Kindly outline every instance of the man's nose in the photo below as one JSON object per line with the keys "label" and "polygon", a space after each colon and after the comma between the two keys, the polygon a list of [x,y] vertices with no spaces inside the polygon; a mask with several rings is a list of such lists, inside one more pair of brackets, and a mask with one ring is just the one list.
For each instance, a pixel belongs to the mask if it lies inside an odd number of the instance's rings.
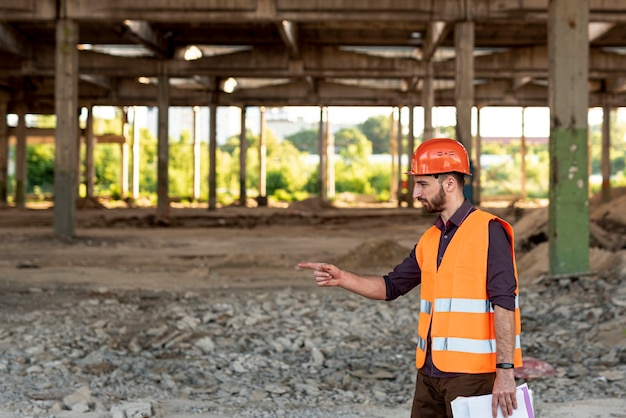
{"label": "man's nose", "polygon": [[422,187],[418,184],[416,183],[413,189],[413,198],[417,199],[418,198],[422,195]]}

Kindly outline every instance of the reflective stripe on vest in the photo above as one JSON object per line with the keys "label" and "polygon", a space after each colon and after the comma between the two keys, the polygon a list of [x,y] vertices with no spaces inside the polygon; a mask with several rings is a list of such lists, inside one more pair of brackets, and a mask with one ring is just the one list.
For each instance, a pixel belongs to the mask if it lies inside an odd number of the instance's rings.
{"label": "reflective stripe on vest", "polygon": [[[493,313],[493,306],[489,300],[455,298],[454,298],[437,298],[434,304],[436,312],[447,312],[470,313]],[[433,304],[429,301],[421,300],[420,305],[420,311],[430,315]],[[519,309],[519,298],[516,294],[515,299],[515,308]]]}
{"label": "reflective stripe on vest", "polygon": [[[432,351],[450,351],[465,352],[475,354],[489,354],[496,353],[496,343],[495,339],[485,340],[478,340],[463,338],[437,337],[432,340]],[[424,351],[426,348],[426,341],[420,337],[418,337],[417,346]],[[515,339],[515,349],[521,348],[521,340],[519,334]]]}

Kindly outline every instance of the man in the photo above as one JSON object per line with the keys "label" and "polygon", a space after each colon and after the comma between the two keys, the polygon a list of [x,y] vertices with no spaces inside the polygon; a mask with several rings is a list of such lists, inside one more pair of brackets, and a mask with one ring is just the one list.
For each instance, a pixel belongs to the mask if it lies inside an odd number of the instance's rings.
{"label": "man", "polygon": [[446,138],[437,138],[423,142],[414,153],[409,174],[414,176],[415,184],[413,195],[429,213],[440,213],[436,223],[425,232],[409,256],[386,276],[368,276],[345,271],[331,264],[307,262],[299,263],[299,267],[312,269],[317,286],[338,286],[372,299],[393,300],[421,284],[421,299],[418,324],[418,341],[416,353],[417,378],[411,417],[452,417],[450,402],[458,396],[493,394],[492,413],[495,418],[499,406],[504,416],[510,416],[517,407],[514,368],[522,365],[517,276],[514,253],[513,229],[507,222],[476,208],[463,196],[464,176],[470,175],[468,153],[460,142]]}

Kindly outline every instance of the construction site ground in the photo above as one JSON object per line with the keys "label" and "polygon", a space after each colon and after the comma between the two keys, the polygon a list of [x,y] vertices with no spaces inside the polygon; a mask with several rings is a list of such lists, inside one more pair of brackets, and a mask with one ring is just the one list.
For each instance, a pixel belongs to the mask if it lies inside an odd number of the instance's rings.
{"label": "construction site ground", "polygon": [[[0,293],[0,312],[25,312],[50,304],[66,303],[73,297],[77,305],[86,292],[105,292],[114,290],[188,293],[195,292],[214,296],[216,301],[242,291],[277,292],[289,288],[314,293],[333,291],[315,287],[310,271],[297,270],[298,261],[329,261],[349,269],[378,274],[387,273],[400,259],[398,254],[385,250],[383,242],[410,249],[435,218],[418,208],[396,208],[391,205],[371,205],[360,207],[327,208],[301,206],[261,208],[228,207],[209,212],[206,207],[172,207],[167,222],[155,222],[155,208],[83,208],[76,211],[76,236],[71,239],[57,239],[53,233],[53,209],[30,205],[28,209],[7,208],[0,210],[0,283],[5,290]],[[543,416],[559,418],[626,417],[626,398],[590,399],[542,406]],[[512,222],[541,209],[541,205],[514,206],[509,203],[485,208]],[[370,405],[361,409],[371,417],[407,416],[405,404],[392,409]],[[360,257],[354,250],[371,242],[381,247]],[[188,400],[160,400],[163,408]],[[170,412],[170,417],[214,416]],[[532,266],[548,264],[545,255]],[[624,329],[614,331],[624,340]],[[32,296],[14,298],[18,294]]]}

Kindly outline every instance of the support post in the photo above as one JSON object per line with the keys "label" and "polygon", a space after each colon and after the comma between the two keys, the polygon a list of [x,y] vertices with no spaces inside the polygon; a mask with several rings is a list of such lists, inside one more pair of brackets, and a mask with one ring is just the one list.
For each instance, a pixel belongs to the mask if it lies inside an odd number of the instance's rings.
{"label": "support post", "polygon": [[96,176],[94,160],[95,142],[95,138],[93,130],[93,106],[87,106],[87,115],[85,131],[85,178],[86,198],[90,199],[94,197],[95,176]]}
{"label": "support post", "polygon": [[7,100],[0,100],[0,208],[8,207],[8,188],[9,184],[8,169],[8,165],[9,143],[8,136],[7,113]]}
{"label": "support post", "polygon": [[16,159],[15,164],[16,168],[15,175],[15,201],[17,209],[24,209],[26,200],[27,168],[27,152],[26,123],[25,119],[26,113],[26,107],[24,103],[20,103],[17,110],[18,122],[16,132]]}
{"label": "support post", "polygon": [[[408,132],[408,150],[407,155],[408,159],[407,164],[406,171],[409,172],[411,171],[411,162],[413,153],[415,149],[414,126],[414,114],[415,108],[413,99],[411,99],[409,107]],[[413,176],[407,176],[406,185],[406,198],[407,204],[410,208],[414,207],[414,200],[412,196],[413,190]]]}
{"label": "support post", "polygon": [[389,121],[390,125],[389,136],[390,134],[389,150],[391,159],[390,174],[390,202],[397,202],[398,192],[398,184],[397,173],[398,173],[396,165],[397,163],[397,153],[398,147],[397,142],[398,138],[397,131],[397,124],[395,118],[395,108],[392,108]]}
{"label": "support post", "polygon": [[589,271],[589,224],[588,169],[587,163],[588,151],[588,66],[589,62],[588,43],[589,0],[550,0],[548,11],[549,90],[550,118],[550,177],[548,230],[550,274],[569,274]]}
{"label": "support post", "polygon": [[330,118],[328,112],[325,125],[326,148],[327,184],[327,195],[330,199],[335,196],[335,180],[334,157],[335,151],[334,136],[331,132],[330,125]]}
{"label": "support post", "polygon": [[266,144],[267,140],[266,133],[266,113],[265,107],[260,107],[260,127],[259,150],[259,174],[258,195],[257,202],[259,206],[267,206],[266,184],[267,170],[267,148]]}
{"label": "support post", "polygon": [[140,167],[140,133],[138,119],[138,115],[137,108],[133,105],[133,123],[132,146],[132,182],[131,195],[134,202],[139,196],[139,189]]}
{"label": "support post", "polygon": [[122,131],[123,141],[120,145],[120,197],[123,201],[128,197],[129,189],[129,147],[128,140],[130,136],[130,125],[128,119],[128,110],[123,108],[121,113],[122,121]]}
{"label": "support post", "polygon": [[78,24],[74,21],[66,19],[59,19],[56,24],[55,75],[55,110],[57,121],[55,132],[55,159],[53,228],[55,237],[67,239],[73,237],[75,233],[76,190],[77,154],[78,98],[78,52],[76,47],[78,40]]}
{"label": "support post", "polygon": [[[471,111],[473,106],[474,96],[474,62],[473,58],[474,40],[474,22],[468,21],[456,23],[455,35],[456,63],[456,88],[455,92],[456,112],[456,139],[464,145],[470,157],[472,156],[471,125]],[[472,182],[468,182],[464,188],[464,194],[470,201],[474,202]],[[470,167],[475,165],[470,158]]]}
{"label": "support post", "polygon": [[472,179],[469,181],[473,182],[474,189],[473,192],[474,201],[474,205],[478,206],[481,202],[481,174],[482,170],[481,163],[482,146],[481,123],[481,109],[479,106],[477,109],[477,124],[475,146],[475,162],[472,168]]}
{"label": "support post", "polygon": [[212,102],[209,107],[210,113],[209,121],[210,125],[209,128],[209,180],[208,178],[209,185],[208,208],[210,210],[215,210],[217,201],[216,194],[216,175],[217,171],[216,169],[217,135],[216,125],[217,105]]}
{"label": "support post", "polygon": [[398,108],[397,131],[397,170],[396,174],[397,184],[397,198],[398,206],[400,207],[402,203],[403,199],[402,172],[403,172],[402,165],[403,149],[402,138],[402,123],[401,118],[402,108],[400,105]]}
{"label": "support post", "polygon": [[433,67],[431,59],[424,63],[425,75],[423,82],[422,100],[424,112],[424,125],[422,142],[423,141],[433,138],[432,112],[434,105]]}
{"label": "support post", "polygon": [[321,200],[325,201],[328,199],[327,186],[327,147],[325,129],[325,116],[327,116],[327,111],[325,107],[321,106],[320,109],[319,130],[318,137],[318,152],[319,156],[318,181],[319,196]]}
{"label": "support post", "polygon": [[610,125],[611,127],[610,118],[611,109],[606,103],[603,107],[602,141],[601,158],[601,171],[602,177],[601,196],[603,202],[608,202],[611,198],[611,183],[610,179],[611,173],[611,167],[610,152],[611,148]]}
{"label": "support post", "polygon": [[247,146],[246,131],[246,107],[242,105],[241,109],[240,132],[239,174],[240,191],[239,204],[243,207],[247,207],[247,198],[246,175]]}
{"label": "support post", "polygon": [[168,170],[169,154],[169,120],[168,116],[169,106],[169,80],[164,68],[162,68],[158,80],[158,134],[157,157],[157,202],[156,223],[165,223],[169,222],[169,174]]}
{"label": "support post", "polygon": [[192,148],[193,158],[193,180],[192,201],[197,202],[200,197],[200,141],[198,137],[198,112],[199,110],[197,106],[192,107],[193,117],[193,122],[192,137],[193,144]]}

